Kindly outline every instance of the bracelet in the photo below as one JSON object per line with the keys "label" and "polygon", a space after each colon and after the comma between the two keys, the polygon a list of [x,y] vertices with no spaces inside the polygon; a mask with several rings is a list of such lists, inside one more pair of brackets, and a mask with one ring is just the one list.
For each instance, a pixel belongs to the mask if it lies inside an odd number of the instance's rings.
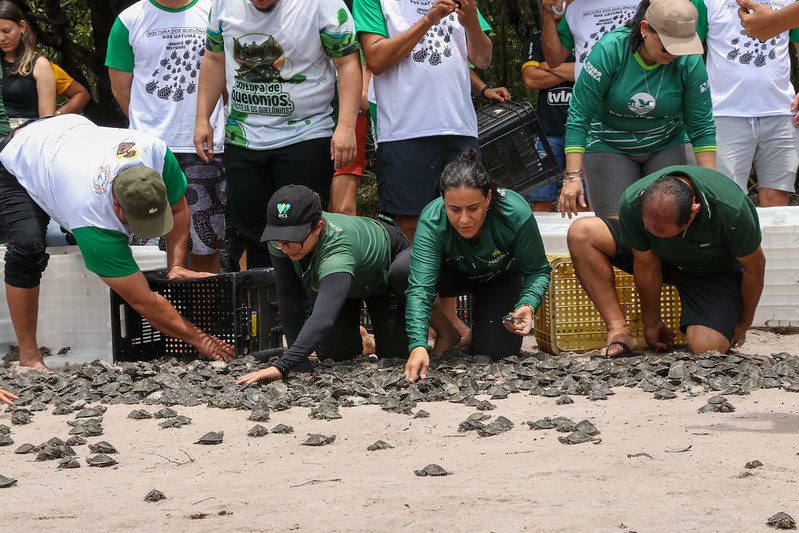
{"label": "bracelet", "polygon": [[487,84],[481,89],[480,94],[483,98],[486,98],[485,93],[487,90],[493,88],[489,85]]}
{"label": "bracelet", "polygon": [[579,170],[567,171],[564,172],[564,177],[563,175],[562,181],[565,181],[575,179],[581,179],[582,177],[583,171],[584,170],[580,169]]}

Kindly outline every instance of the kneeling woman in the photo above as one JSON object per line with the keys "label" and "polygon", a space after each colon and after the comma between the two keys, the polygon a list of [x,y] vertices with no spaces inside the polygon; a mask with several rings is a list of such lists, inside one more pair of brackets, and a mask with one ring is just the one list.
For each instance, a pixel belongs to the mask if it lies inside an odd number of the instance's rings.
{"label": "kneeling woman", "polygon": [[[275,276],[280,322],[289,347],[273,366],[241,377],[236,383],[243,384],[280,379],[292,371],[302,372],[310,370],[309,356],[314,351],[320,359],[346,360],[361,354],[363,349],[360,327],[361,303],[365,300],[372,322],[376,345],[376,352],[379,357],[403,357],[406,352],[404,293],[405,280],[397,280],[393,260],[410,245],[401,232],[391,224],[368,218],[322,212],[319,196],[309,188],[298,185],[289,185],[278,190],[269,201],[266,226],[261,240],[269,242]],[[313,309],[307,321],[308,291],[316,293]]]}
{"label": "kneeling woman", "polygon": [[530,207],[522,196],[512,191],[493,187],[474,150],[468,150],[444,169],[439,182],[441,197],[428,204],[421,213],[412,249],[403,253],[403,259],[410,255],[408,285],[406,296],[406,319],[410,353],[405,372],[406,379],[425,378],[429,364],[428,343],[428,327],[432,320],[434,329],[439,333],[435,349],[437,354],[457,344],[458,338],[451,323],[448,330],[440,321],[448,319],[432,307],[437,294],[447,297],[468,293],[473,295],[471,352],[497,359],[519,353],[523,337],[531,331],[533,316],[548,286],[550,270],[537,224]]}

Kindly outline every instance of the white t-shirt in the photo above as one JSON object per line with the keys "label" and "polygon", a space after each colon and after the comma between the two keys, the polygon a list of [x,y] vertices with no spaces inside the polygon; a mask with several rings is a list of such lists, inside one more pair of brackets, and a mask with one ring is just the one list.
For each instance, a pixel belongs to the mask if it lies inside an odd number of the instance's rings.
{"label": "white t-shirt", "polygon": [[[477,121],[471,98],[469,65],[465,30],[454,13],[430,29],[409,55],[398,64],[379,75],[373,75],[374,95],[377,103],[379,136],[380,142],[386,142],[440,135],[477,136]],[[354,0],[354,11],[358,33],[372,33],[392,38],[406,31],[426,14],[435,0]],[[491,30],[481,16],[481,25],[486,32]]]}
{"label": "white t-shirt", "polygon": [[0,154],[0,162],[13,175],[38,205],[61,226],[74,234],[88,269],[102,276],[113,277],[128,275],[138,270],[128,244],[132,235],[128,227],[119,220],[113,209],[112,181],[118,173],[131,166],[146,165],[161,174],[165,184],[169,202],[172,206],[183,197],[186,187],[186,179],[174,156],[163,141],[148,133],[139,130],[99,127],[81,115],[67,114],[33,122],[19,129]]}
{"label": "white t-shirt", "polygon": [[[755,117],[791,115],[790,104],[796,93],[790,79],[789,32],[785,32],[763,43],[748,36],[742,27],[737,12],[739,6],[735,0],[705,0],[707,12],[707,68],[713,104],[714,116]],[[794,3],[792,0],[757,0],[775,10]],[[791,38],[797,31],[791,30]]]}
{"label": "white t-shirt", "polygon": [[574,0],[568,7],[565,15],[558,26],[558,32],[564,46],[570,50],[574,49],[575,61],[575,80],[579,76],[586,58],[596,42],[609,32],[622,26],[635,15],[640,0]]}
{"label": "white t-shirt", "polygon": [[[200,63],[205,50],[205,36],[211,0],[195,0],[180,9],[168,9],[150,0],[141,0],[121,12],[111,29],[105,66],[133,74],[129,111],[130,128],[149,132],[164,140],[174,153],[195,153],[194,134]],[[212,115],[211,122],[215,129],[213,149],[220,154],[224,146],[224,114],[221,98]]]}
{"label": "white t-shirt", "polygon": [[260,150],[274,149],[307,140],[333,136],[336,89],[336,70],[331,59],[356,53],[358,49],[352,17],[342,0],[280,0],[270,11],[258,11],[249,0],[213,0],[207,33],[207,48],[214,52],[225,52],[227,90],[230,96],[226,135],[227,141],[239,147]]}

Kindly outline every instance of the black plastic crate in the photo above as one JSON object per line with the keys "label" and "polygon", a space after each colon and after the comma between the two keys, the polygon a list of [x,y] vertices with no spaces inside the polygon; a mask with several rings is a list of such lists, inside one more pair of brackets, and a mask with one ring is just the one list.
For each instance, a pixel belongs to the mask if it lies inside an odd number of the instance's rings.
{"label": "black plastic crate", "polygon": [[[238,357],[250,354],[262,357],[279,354],[282,350],[282,334],[279,327],[274,276],[271,268],[261,268],[191,280],[167,281],[165,269],[143,272],[152,290],[162,295],[187,319],[206,333],[216,336],[234,346]],[[144,360],[164,356],[198,356],[196,349],[182,341],[167,336],[157,330],[117,294],[111,290],[112,340],[114,359],[118,361]]]}
{"label": "black plastic crate", "polygon": [[[467,326],[471,327],[472,299],[471,294],[465,294],[457,297],[457,302],[456,311],[457,315]],[[361,325],[363,325],[368,332],[372,333],[372,326],[370,317],[365,302],[363,302],[361,310]]]}
{"label": "black plastic crate", "polygon": [[[519,103],[506,101],[488,105],[477,110],[478,136],[482,161],[492,179],[498,186],[510,189],[525,195],[556,180],[561,171],[532,106],[528,103]],[[542,142],[546,156],[541,158],[536,148],[536,139]]]}

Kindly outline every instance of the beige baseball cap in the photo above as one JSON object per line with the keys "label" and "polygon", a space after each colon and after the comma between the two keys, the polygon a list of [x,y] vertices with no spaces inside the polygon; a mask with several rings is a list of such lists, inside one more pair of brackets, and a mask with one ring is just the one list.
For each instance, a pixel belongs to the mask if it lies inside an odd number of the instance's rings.
{"label": "beige baseball cap", "polygon": [[652,0],[645,14],[645,20],[657,33],[665,49],[671,54],[677,56],[701,54],[705,51],[696,31],[698,16],[697,8],[688,0]]}

